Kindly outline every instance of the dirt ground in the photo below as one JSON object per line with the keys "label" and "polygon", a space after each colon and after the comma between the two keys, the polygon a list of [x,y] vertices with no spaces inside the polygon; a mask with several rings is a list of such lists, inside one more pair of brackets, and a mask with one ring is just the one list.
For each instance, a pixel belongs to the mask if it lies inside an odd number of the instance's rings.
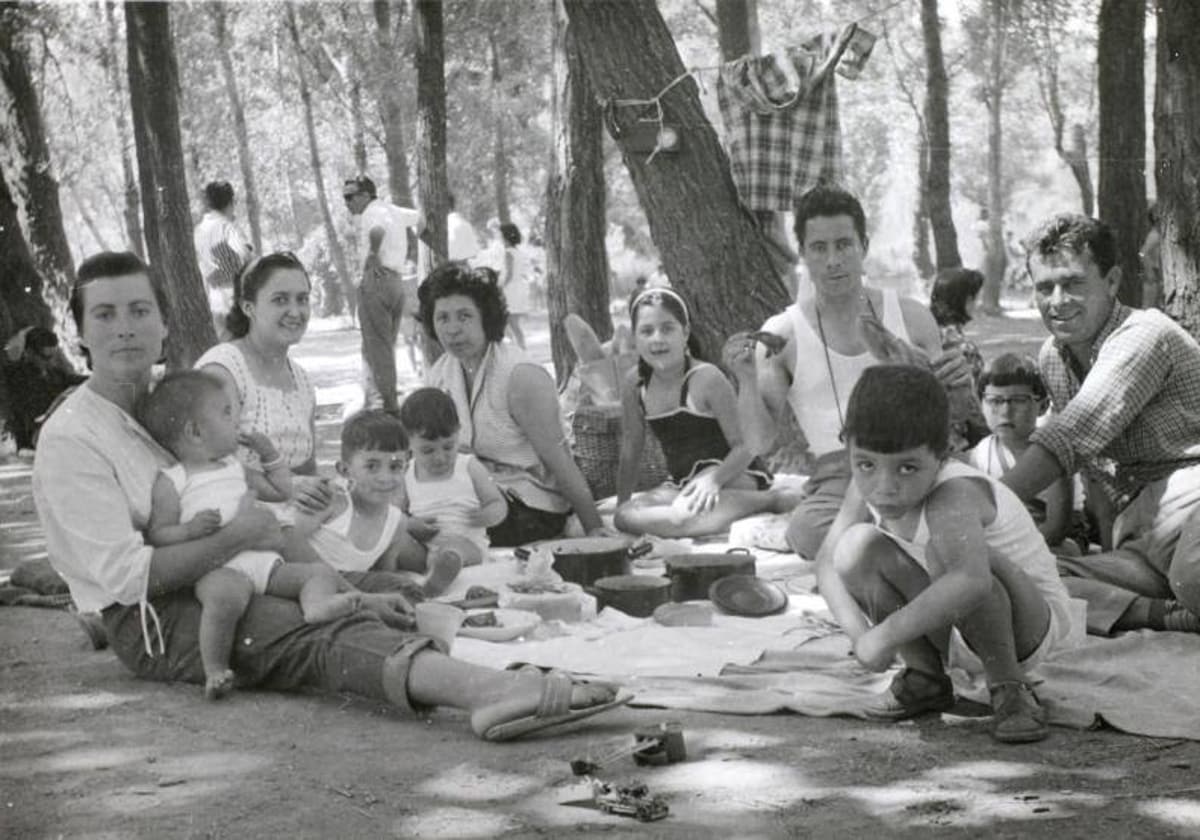
{"label": "dirt ground", "polygon": [[[1200,743],[1058,729],[1043,744],[1005,748],[988,739],[985,721],[930,718],[894,726],[786,715],[743,717],[630,708],[611,713],[574,734],[506,745],[477,742],[460,712],[440,711],[428,720],[413,720],[355,698],[243,692],[220,704],[205,704],[195,686],[153,684],[134,680],[109,652],[93,652],[68,612],[0,607],[0,837],[505,837],[590,835],[656,837],[849,837],[862,836],[1137,837],[1200,836]],[[587,798],[587,787],[569,774],[568,759],[626,745],[636,725],[680,720],[690,756],[685,764],[638,769],[625,757],[600,773],[612,781],[638,776],[670,800],[670,817],[648,825],[564,803]],[[0,457],[0,571],[44,552],[32,505],[27,462]],[[357,333],[329,329],[312,333],[298,354],[323,390],[355,381]],[[975,327],[985,354],[1035,346],[1042,327],[1028,316],[986,320]],[[322,455],[331,458],[336,419],[328,409]],[[534,351],[546,355],[545,323],[535,332]]]}

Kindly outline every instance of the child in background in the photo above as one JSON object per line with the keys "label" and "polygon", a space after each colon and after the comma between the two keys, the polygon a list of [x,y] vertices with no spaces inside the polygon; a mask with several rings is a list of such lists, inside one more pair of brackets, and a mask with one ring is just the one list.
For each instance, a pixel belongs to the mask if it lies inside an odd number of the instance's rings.
{"label": "child in background", "polygon": [[400,409],[400,421],[408,435],[411,460],[404,474],[403,493],[405,510],[425,532],[437,530],[428,542],[432,563],[458,563],[465,566],[481,563],[489,548],[487,529],[504,521],[509,513],[507,503],[485,467],[471,454],[459,452],[460,423],[454,403],[448,394],[436,388],[427,387],[416,390],[406,398]]}
{"label": "child in background", "polygon": [[959,347],[970,366],[973,377],[977,380],[984,366],[983,358],[977,346],[965,336],[964,327],[973,318],[979,294],[984,283],[984,276],[978,270],[961,268],[939,270],[930,293],[930,310],[939,326],[943,350]]}
{"label": "child in background", "polygon": [[1031,686],[1030,670],[1049,654],[1077,642],[1083,629],[1073,626],[1068,596],[1051,555],[1023,504],[1005,485],[967,465],[948,458],[949,412],[946,392],[931,372],[911,366],[877,366],[866,369],[849,397],[843,432],[854,478],[838,515],[818,554],[818,586],[837,621],[853,641],[855,657],[871,671],[886,671],[898,655],[905,665],[886,692],[865,710],[873,719],[898,720],[954,706],[955,696],[943,662],[986,676],[994,712],[991,735],[1000,742],[1033,742],[1047,736],[1045,715]]}
{"label": "child in background", "polygon": [[[168,374],[137,408],[138,420],[159,444],[172,453],[179,463],[160,471],[153,486],[147,541],[155,547],[187,542],[213,533],[232,518],[252,487],[260,500],[287,501],[291,492],[291,473],[271,442],[262,434],[239,436],[231,402],[219,379],[201,371],[189,370]],[[298,600],[307,623],[322,623],[353,612],[363,605],[361,593],[352,590],[332,569],[313,563],[284,563],[280,554],[272,551],[243,551],[196,582],[195,593],[202,606],[198,644],[206,678],[205,695],[209,700],[221,699],[233,689],[235,676],[229,665],[236,627],[254,594],[266,594]],[[248,470],[234,455],[239,442],[259,454],[264,473]]]}
{"label": "child in background", "polygon": [[[1008,472],[1029,445],[1029,439],[1036,427],[1038,417],[1044,412],[1048,404],[1047,393],[1034,359],[1010,353],[997,357],[979,377],[978,388],[985,418],[992,433],[968,452],[967,462],[994,478],[1000,479]],[[1057,481],[1025,505],[1048,545],[1056,553],[1079,554],[1079,549],[1071,542],[1065,542],[1071,525],[1073,503],[1073,481],[1061,476]]]}
{"label": "child in background", "polygon": [[[427,557],[426,549],[408,534],[405,514],[392,502],[402,484],[407,461],[408,439],[403,426],[397,418],[383,410],[366,410],[353,415],[344,422],[341,435],[341,454],[336,469],[343,482],[330,506],[319,514],[300,514],[296,528],[305,535],[321,560],[341,573],[353,584],[362,573],[370,571],[413,572],[414,591],[406,593],[411,601],[440,595],[457,576],[461,567],[460,559],[450,554]],[[423,581],[418,575],[428,572]]]}
{"label": "child in background", "polygon": [[[616,526],[622,531],[666,537],[691,537],[724,532],[733,521],[760,512],[790,510],[796,501],[771,490],[772,475],[742,443],[733,387],[718,367],[695,359],[687,308],[682,298],[669,288],[649,288],[633,298],[629,309],[639,360],[622,385],[623,433],[618,472]],[[647,423],[663,449],[672,482],[631,499],[643,456],[644,428]]]}

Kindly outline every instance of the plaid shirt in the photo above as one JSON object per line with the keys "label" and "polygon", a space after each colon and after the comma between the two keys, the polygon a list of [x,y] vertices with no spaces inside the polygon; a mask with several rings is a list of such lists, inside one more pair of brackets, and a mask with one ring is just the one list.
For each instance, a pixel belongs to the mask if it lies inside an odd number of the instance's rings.
{"label": "plaid shirt", "polygon": [[724,124],[733,177],[743,204],[751,210],[791,211],[794,200],[819,183],[842,181],[843,162],[834,72],[830,70],[820,84],[806,89],[805,85],[833,43],[827,38],[820,38],[808,46],[788,51],[788,57],[799,76],[799,88],[794,87],[775,56],[745,56],[723,65],[718,78],[718,98]]}
{"label": "plaid shirt", "polygon": [[1079,367],[1066,346],[1051,337],[1042,346],[1039,362],[1056,414],[1030,438],[1054,454],[1067,476],[1082,468],[1099,481],[1114,501],[1123,506],[1147,484],[1164,478],[1176,470],[1200,462],[1200,344],[1161,311],[1132,309],[1117,302],[1093,344],[1089,370],[1081,377]]}

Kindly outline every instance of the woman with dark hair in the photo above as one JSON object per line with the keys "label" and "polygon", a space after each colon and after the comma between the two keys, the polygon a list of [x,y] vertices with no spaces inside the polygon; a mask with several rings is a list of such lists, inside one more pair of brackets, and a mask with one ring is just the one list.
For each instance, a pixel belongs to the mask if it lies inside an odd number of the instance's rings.
{"label": "woman with dark hair", "polygon": [[940,329],[943,351],[956,347],[960,348],[970,367],[973,378],[976,382],[984,367],[983,359],[978,347],[965,336],[964,326],[972,320],[978,297],[984,283],[983,273],[973,269],[954,268],[939,270],[930,294],[930,309]]}
{"label": "woman with dark hair", "polygon": [[508,331],[521,349],[526,349],[526,341],[520,322],[530,311],[530,296],[531,268],[530,261],[522,245],[522,235],[516,224],[506,223],[500,226],[500,231],[504,244],[504,271],[502,277],[502,285],[508,309]]}
{"label": "woman with dark hair", "polygon": [[[294,475],[297,499],[323,508],[332,496],[316,475],[315,448],[315,392],[303,368],[288,357],[289,349],[303,338],[309,321],[311,282],[302,263],[290,252],[269,253],[248,263],[234,283],[234,303],[225,321],[232,340],[212,347],[196,362],[195,367],[218,376],[232,400],[242,436],[257,432],[269,438]],[[241,446],[237,457],[250,469],[260,469],[259,456],[249,447]]]}
{"label": "woman with dark hair", "polygon": [[426,384],[446,390],[454,400],[462,426],[459,438],[488,469],[508,501],[509,517],[487,531],[492,546],[512,546],[561,535],[572,510],[588,534],[605,531],[585,480],[568,449],[555,384],[547,372],[503,340],[509,312],[495,272],[488,267],[473,268],[461,260],[437,267],[419,288],[420,318],[425,328],[447,352],[426,371]]}
{"label": "woman with dark hair", "polygon": [[[128,669],[145,680],[204,683],[198,647],[200,605],[193,594],[196,582],[243,550],[279,550],[284,540],[276,518],[247,497],[231,520],[209,535],[155,548],[145,542],[155,477],[172,459],[134,418],[134,405],[150,391],[152,366],[162,354],[167,334],[160,301],[143,262],[133,254],[104,253],[83,261],[69,302],[83,344],[90,353],[94,375],[68,397],[45,425],[33,467],[33,490],[52,565],[67,582],[77,610],[101,615],[112,649]],[[413,713],[443,704],[467,710],[471,729],[484,740],[508,740],[604,711],[631,699],[611,684],[578,682],[561,672],[496,671],[450,658],[444,640],[388,627],[374,613],[386,614],[391,598],[368,598],[372,611],[307,625],[295,601],[255,594],[240,621],[231,665],[241,686],[293,691],[310,688],[333,693],[348,691]],[[260,307],[251,320],[266,316]]]}

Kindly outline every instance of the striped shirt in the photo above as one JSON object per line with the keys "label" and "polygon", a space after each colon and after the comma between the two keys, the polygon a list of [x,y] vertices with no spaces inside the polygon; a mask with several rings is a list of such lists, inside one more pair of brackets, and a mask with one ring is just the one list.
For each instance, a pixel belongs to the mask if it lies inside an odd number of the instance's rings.
{"label": "striped shirt", "polygon": [[1035,430],[1030,439],[1055,455],[1067,476],[1082,468],[1102,485],[1114,502],[1123,506],[1147,484],[1162,479],[1178,469],[1200,463],[1200,346],[1184,329],[1158,310],[1138,310],[1117,303],[1093,343],[1089,370],[1084,374],[1066,346],[1051,336],[1041,347],[1039,365],[1056,413],[1043,427]]}

